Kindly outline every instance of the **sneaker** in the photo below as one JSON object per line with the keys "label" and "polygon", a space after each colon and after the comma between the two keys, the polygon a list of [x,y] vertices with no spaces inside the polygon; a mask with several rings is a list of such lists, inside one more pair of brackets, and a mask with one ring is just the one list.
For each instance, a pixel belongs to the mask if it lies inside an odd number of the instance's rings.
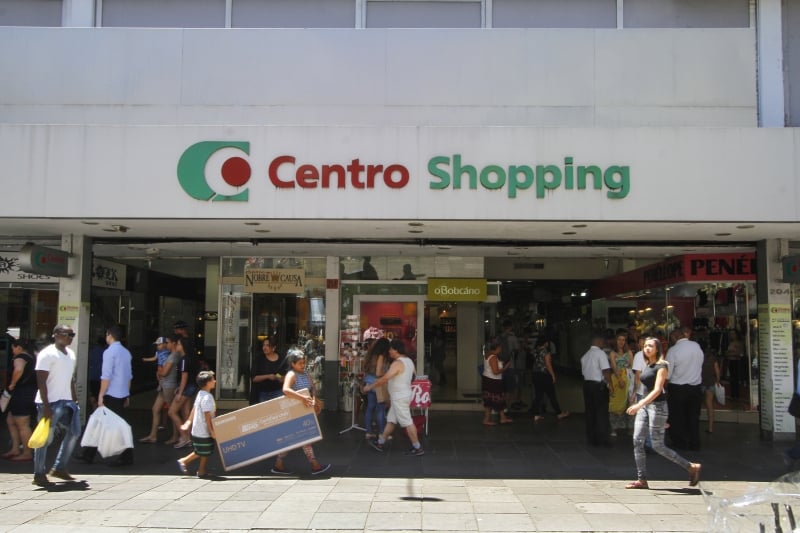
{"label": "sneaker", "polygon": [[410,456],[421,456],[425,454],[424,450],[420,445],[419,449],[412,446],[405,454],[405,455]]}
{"label": "sneaker", "polygon": [[320,468],[316,470],[312,470],[311,474],[314,475],[319,475],[329,470],[331,466],[331,464],[325,464],[320,466]]}
{"label": "sneaker", "polygon": [[270,471],[272,474],[279,475],[283,475],[287,476],[293,474],[293,472],[284,469],[280,469],[276,467],[272,467]]}
{"label": "sneaker", "polygon": [[41,487],[46,487],[44,488],[50,487],[54,485],[54,483],[48,480],[47,476],[44,474],[35,474],[33,479],[32,484]]}
{"label": "sneaker", "polygon": [[51,469],[48,474],[49,476],[57,478],[66,481],[73,481],[77,479],[70,475],[67,471]]}
{"label": "sneaker", "polygon": [[179,470],[181,474],[186,475],[188,475],[188,469],[186,465],[180,460],[177,460],[176,462]]}
{"label": "sneaker", "polygon": [[368,443],[371,447],[380,452],[384,452],[384,444],[381,444],[378,439],[376,439],[368,441]]}

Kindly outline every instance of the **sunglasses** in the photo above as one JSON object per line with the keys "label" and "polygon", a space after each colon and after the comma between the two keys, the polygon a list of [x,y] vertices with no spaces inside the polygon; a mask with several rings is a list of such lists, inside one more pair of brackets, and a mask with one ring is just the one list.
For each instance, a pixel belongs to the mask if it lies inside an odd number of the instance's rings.
{"label": "sunglasses", "polygon": [[77,335],[76,334],[75,332],[57,332],[56,335],[67,336],[73,338]]}

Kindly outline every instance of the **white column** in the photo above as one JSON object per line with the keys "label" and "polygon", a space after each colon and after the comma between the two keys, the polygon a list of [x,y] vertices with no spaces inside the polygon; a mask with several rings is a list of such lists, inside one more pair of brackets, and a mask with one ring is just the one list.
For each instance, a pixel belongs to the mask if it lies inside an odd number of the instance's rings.
{"label": "white column", "polygon": [[339,382],[339,342],[341,319],[340,311],[341,307],[339,269],[340,257],[328,256],[326,266],[326,274],[327,284],[325,300],[325,360],[323,384],[323,395],[326,409],[337,410]]}
{"label": "white column", "polygon": [[785,127],[785,107],[783,61],[782,16],[782,9],[781,0],[758,0],[756,8],[757,69],[757,82],[759,117],[759,127]]}
{"label": "white column", "polygon": [[91,344],[90,331],[90,301],[92,258],[92,239],[81,235],[64,234],[62,238],[61,249],[71,254],[69,262],[69,278],[60,278],[59,285],[58,314],[57,324],[67,324],[75,330],[76,336],[73,340],[71,347],[75,352],[77,360],[77,388],[78,402],[81,407],[82,418],[84,422],[87,403],[88,363],[88,352]]}
{"label": "white column", "polygon": [[95,0],[63,0],[62,7],[62,27],[95,27],[95,14],[96,4]]}
{"label": "white column", "polygon": [[786,411],[794,389],[794,369],[792,344],[791,293],[789,284],[782,281],[781,251],[785,249],[780,240],[774,239],[759,242],[757,246],[758,340],[758,353],[760,400],[760,425],[762,437],[772,440],[793,440],[795,435],[795,419]]}

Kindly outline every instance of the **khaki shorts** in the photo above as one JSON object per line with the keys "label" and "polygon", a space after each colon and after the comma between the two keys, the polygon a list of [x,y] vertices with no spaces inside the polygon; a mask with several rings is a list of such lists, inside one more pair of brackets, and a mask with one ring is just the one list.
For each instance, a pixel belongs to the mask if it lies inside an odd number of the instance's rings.
{"label": "khaki shorts", "polygon": [[413,425],[413,420],[410,411],[410,399],[399,400],[391,399],[391,403],[386,420],[403,428]]}
{"label": "khaki shorts", "polygon": [[176,390],[176,388],[172,388],[166,389],[162,388],[160,392],[160,394],[165,403],[169,404],[170,403],[171,403],[174,398]]}

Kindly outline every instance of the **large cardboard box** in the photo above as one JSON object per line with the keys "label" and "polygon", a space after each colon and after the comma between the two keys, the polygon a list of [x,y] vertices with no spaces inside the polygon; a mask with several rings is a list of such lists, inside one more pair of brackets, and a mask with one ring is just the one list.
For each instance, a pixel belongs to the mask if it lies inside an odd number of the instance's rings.
{"label": "large cardboard box", "polygon": [[[285,396],[215,417],[213,422],[216,433],[218,450],[226,471],[242,467],[276,455],[282,452],[321,440],[322,434],[313,408],[308,407],[299,400]],[[298,392],[307,394],[306,390]]]}

